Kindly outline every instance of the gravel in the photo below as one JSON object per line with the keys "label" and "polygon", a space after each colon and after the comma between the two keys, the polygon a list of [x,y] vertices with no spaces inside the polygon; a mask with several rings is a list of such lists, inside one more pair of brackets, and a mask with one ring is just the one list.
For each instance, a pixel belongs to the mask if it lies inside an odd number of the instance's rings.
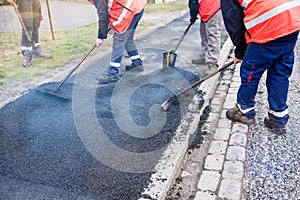
{"label": "gravel", "polygon": [[[246,192],[245,197],[247,199],[272,199],[295,200],[300,198],[300,152],[299,143],[300,137],[299,132],[300,122],[300,118],[299,114],[300,110],[300,93],[299,78],[300,72],[298,67],[300,63],[298,57],[295,63],[293,75],[290,80],[290,87],[288,101],[290,115],[290,119],[287,128],[287,135],[276,135],[268,130],[263,124],[263,120],[267,113],[268,108],[266,88],[262,80],[260,85],[259,92],[256,98],[257,106],[256,104],[257,116],[257,124],[251,127],[248,136],[247,157],[245,167],[245,183],[244,188]],[[300,55],[300,44],[299,40],[296,49],[296,55]]]}

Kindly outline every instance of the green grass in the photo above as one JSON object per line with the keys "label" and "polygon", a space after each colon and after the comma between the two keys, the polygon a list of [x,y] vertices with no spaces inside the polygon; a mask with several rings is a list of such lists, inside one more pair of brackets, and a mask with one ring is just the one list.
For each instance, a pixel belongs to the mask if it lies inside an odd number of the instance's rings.
{"label": "green grass", "polygon": [[26,69],[21,66],[23,61],[20,48],[20,33],[0,33],[0,50],[2,52],[0,59],[0,86],[12,80],[24,81],[29,80],[36,76],[45,74],[50,69],[61,67],[69,63],[73,60],[80,58],[92,47],[97,33],[97,24],[96,23],[76,28],[71,30],[55,31],[55,40],[52,40],[50,32],[40,32],[41,43],[44,51],[52,55],[52,59],[47,59],[33,58],[32,63],[33,63],[32,67]]}
{"label": "green grass", "polygon": [[[21,36],[20,32],[16,33],[0,33],[0,91],[3,86],[11,81],[27,81],[37,76],[46,74],[49,70],[63,66],[77,59],[81,59],[92,46],[97,35],[97,22],[89,25],[78,27],[71,30],[55,30],[55,40],[52,40],[50,31],[40,33],[40,41],[45,52],[52,54],[52,59],[44,59],[34,58],[32,61],[33,65],[29,68],[22,68],[23,59],[21,54],[20,45]],[[145,6],[145,13],[162,12],[175,11],[185,9],[186,5],[172,3],[167,4],[150,4]],[[106,49],[110,48],[112,41],[111,37],[109,37],[101,48],[102,51]],[[143,22],[138,26],[145,27],[153,25],[148,22]],[[63,1],[81,2],[84,0],[64,0]]]}
{"label": "green grass", "polygon": [[145,13],[149,13],[162,12],[167,12],[183,10],[183,9],[187,8],[187,5],[181,4],[177,4],[174,2],[170,3],[154,4],[147,4],[145,8]]}

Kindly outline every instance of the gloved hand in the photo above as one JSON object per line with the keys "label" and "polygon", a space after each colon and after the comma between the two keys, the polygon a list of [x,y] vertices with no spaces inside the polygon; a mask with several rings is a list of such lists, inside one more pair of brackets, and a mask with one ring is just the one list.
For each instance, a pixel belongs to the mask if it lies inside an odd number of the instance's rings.
{"label": "gloved hand", "polygon": [[196,23],[194,22],[198,19],[197,17],[198,13],[198,9],[199,5],[198,0],[189,0],[190,17],[190,22],[192,23]]}
{"label": "gloved hand", "polygon": [[195,18],[190,18],[190,21],[193,25],[195,23],[198,18],[197,17]]}

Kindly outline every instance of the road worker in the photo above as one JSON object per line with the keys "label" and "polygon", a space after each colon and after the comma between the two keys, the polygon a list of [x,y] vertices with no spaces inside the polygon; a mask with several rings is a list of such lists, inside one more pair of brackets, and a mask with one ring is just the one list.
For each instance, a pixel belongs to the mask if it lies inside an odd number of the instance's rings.
{"label": "road worker", "polygon": [[138,24],[142,16],[144,11],[144,7],[147,1],[145,0],[132,0],[134,1],[126,0],[94,0],[95,8],[96,6],[99,22],[98,31],[98,35],[96,39],[96,45],[98,46],[102,45],[104,41],[107,37],[109,25],[113,32],[113,42],[111,60],[109,65],[107,69],[102,74],[99,79],[99,84],[105,84],[117,82],[119,79],[119,75],[122,58],[124,49],[126,50],[132,62],[131,65],[126,66],[126,71],[143,71],[143,63],[136,46],[134,40],[135,31]]}
{"label": "road worker", "polygon": [[277,133],[286,133],[285,128],[289,118],[288,106],[286,102],[288,93],[289,83],[289,78],[292,72],[294,63],[294,50],[300,28],[300,1],[290,0],[278,0],[274,1],[264,0],[221,0],[221,8],[226,29],[236,47],[234,63],[241,63],[240,75],[241,79],[241,83],[237,95],[237,102],[234,108],[227,111],[226,115],[228,119],[246,124],[253,124],[255,121],[255,98],[257,91],[259,82],[264,72],[267,70],[266,84],[268,93],[268,106],[269,104],[268,116],[264,118],[264,123],[268,128]]}

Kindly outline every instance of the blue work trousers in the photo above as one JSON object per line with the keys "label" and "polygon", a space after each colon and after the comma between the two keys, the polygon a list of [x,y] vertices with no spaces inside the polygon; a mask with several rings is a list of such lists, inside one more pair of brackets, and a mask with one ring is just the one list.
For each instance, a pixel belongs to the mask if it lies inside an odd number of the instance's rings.
{"label": "blue work trousers", "polygon": [[267,43],[262,44],[250,43],[246,52],[246,54],[241,65],[240,73],[241,79],[241,84],[238,91],[237,98],[237,102],[243,113],[250,118],[254,118],[255,114],[254,105],[255,107],[255,98],[260,80],[264,72],[267,70],[267,76],[266,83],[268,94],[269,112],[269,117],[276,119],[276,121],[282,121],[280,126],[284,127],[288,119],[288,107],[286,103],[289,85],[289,78],[292,72],[294,63],[294,49],[298,36],[298,32],[296,32]]}
{"label": "blue work trousers", "polygon": [[143,14],[144,10],[143,9],[140,13],[136,14],[134,18],[126,32],[122,33],[123,34],[114,33],[113,38],[113,47],[109,71],[116,71],[113,73],[117,74],[118,73],[118,69],[116,68],[120,67],[122,59],[124,48],[128,54],[132,61],[133,65],[138,65],[142,64],[142,61],[140,57],[136,46],[134,40],[134,36],[136,28]]}

